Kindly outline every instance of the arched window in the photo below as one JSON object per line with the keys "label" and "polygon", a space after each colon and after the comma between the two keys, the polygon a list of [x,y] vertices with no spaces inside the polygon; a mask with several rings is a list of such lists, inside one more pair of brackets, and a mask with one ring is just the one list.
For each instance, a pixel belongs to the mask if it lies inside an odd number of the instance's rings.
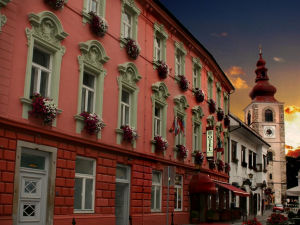
{"label": "arched window", "polygon": [[273,122],[273,114],[272,110],[268,109],[266,110],[265,111],[265,121],[268,122]]}
{"label": "arched window", "polygon": [[252,113],[248,112],[247,117],[247,125],[250,126],[251,122],[251,114]]}

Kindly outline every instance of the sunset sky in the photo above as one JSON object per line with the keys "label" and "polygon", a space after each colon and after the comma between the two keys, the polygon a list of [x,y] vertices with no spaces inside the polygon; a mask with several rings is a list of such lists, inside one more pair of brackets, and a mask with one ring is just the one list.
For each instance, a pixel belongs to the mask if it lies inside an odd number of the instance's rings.
{"label": "sunset sky", "polygon": [[286,143],[288,149],[300,149],[300,12],[300,1],[294,0],[289,0],[285,1],[279,0],[253,0],[249,1],[231,0],[226,1],[218,0],[190,0],[186,1],[178,0],[160,0],[181,22],[211,53],[236,87],[236,91],[231,97],[231,112],[242,118],[243,114],[242,110],[250,103],[249,93],[254,85],[256,64],[258,57],[258,46],[261,45],[263,49],[263,58],[267,61],[266,65],[270,82],[277,88],[277,92],[275,96],[278,101],[285,103]]}

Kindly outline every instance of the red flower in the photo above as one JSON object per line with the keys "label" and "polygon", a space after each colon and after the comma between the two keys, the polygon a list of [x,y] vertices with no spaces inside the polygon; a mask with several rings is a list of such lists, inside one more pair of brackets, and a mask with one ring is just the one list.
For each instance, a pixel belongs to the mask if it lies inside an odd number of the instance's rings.
{"label": "red flower", "polygon": [[165,62],[161,61],[156,62],[159,64],[157,68],[158,74],[160,78],[164,79],[168,76],[169,70],[168,66]]}
{"label": "red flower", "polygon": [[181,90],[186,91],[188,90],[189,83],[185,76],[181,75],[178,75],[179,79],[180,79],[179,84],[179,85],[181,89]]}
{"label": "red flower", "polygon": [[203,162],[204,158],[204,154],[201,152],[197,151],[195,155],[195,164],[201,165]]}
{"label": "red flower", "polygon": [[84,117],[84,121],[85,125],[84,127],[89,134],[91,134],[98,133],[105,125],[101,119],[95,114],[91,114],[87,112],[83,112],[79,115],[83,117]]}
{"label": "red flower", "polygon": [[210,99],[208,102],[209,106],[209,110],[210,114],[212,114],[216,112],[216,102],[215,104],[214,100]]}
{"label": "red flower", "polygon": [[221,160],[217,160],[217,163],[218,171],[223,171],[224,167],[224,162]]}
{"label": "red flower", "polygon": [[122,131],[123,129],[123,140],[130,142],[132,142],[135,138],[136,140],[138,136],[136,131],[134,129],[127,125],[123,125],[124,126],[121,126]]}
{"label": "red flower", "polygon": [[269,224],[274,224],[274,225],[278,224],[285,223],[287,222],[288,218],[281,214],[273,213],[272,213],[270,217],[269,217],[267,221],[268,221]]}
{"label": "red flower", "polygon": [[176,145],[179,155],[181,158],[186,158],[188,154],[188,149],[183,145]]}
{"label": "red flower", "polygon": [[50,5],[53,9],[57,10],[63,7],[65,0],[44,0],[46,3]]}
{"label": "red flower", "polygon": [[252,221],[251,219],[246,222],[243,222],[243,225],[263,225],[256,219],[258,218],[254,218]]}
{"label": "red flower", "polygon": [[126,44],[126,49],[127,53],[130,58],[135,59],[139,56],[140,52],[140,49],[138,45],[135,40],[128,38],[126,38],[127,43]]}
{"label": "red flower", "polygon": [[203,102],[205,97],[204,92],[198,88],[195,88],[194,93],[195,97],[197,102]]}
{"label": "red flower", "polygon": [[160,136],[155,136],[154,138],[156,150],[161,151],[163,151],[167,149],[168,145],[168,144],[167,140],[166,140]]}

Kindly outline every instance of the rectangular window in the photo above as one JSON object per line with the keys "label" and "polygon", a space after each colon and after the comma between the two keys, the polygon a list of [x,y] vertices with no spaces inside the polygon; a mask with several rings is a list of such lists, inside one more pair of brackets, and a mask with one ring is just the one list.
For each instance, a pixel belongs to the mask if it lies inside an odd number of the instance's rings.
{"label": "rectangular window", "polygon": [[242,162],[246,162],[246,147],[244,146],[242,146],[241,153],[241,160]]}
{"label": "rectangular window", "polygon": [[175,72],[176,74],[174,75],[183,75],[181,74],[182,72],[182,55],[179,53],[177,53],[175,59],[176,57],[175,61],[176,65],[175,66]]}
{"label": "rectangular window", "polygon": [[212,99],[213,97],[213,81],[209,79],[208,82],[208,99]]}
{"label": "rectangular window", "polygon": [[184,143],[184,136],[182,128],[183,129],[182,125],[181,127],[180,124],[184,124],[182,116],[177,116],[178,124],[178,128],[176,128],[180,130],[179,131],[176,137],[176,145],[183,145]]}
{"label": "rectangular window", "polygon": [[161,136],[162,134],[161,135],[162,119],[162,110],[161,106],[160,106],[157,104],[155,104],[154,121],[154,136],[157,135]]}
{"label": "rectangular window", "polygon": [[30,92],[30,96],[33,96],[34,93],[38,93],[44,97],[50,97],[50,83],[52,68],[51,62],[52,57],[50,54],[46,53],[35,47],[34,46],[33,53],[32,65],[31,74],[31,81]]}
{"label": "rectangular window", "polygon": [[200,131],[200,127],[199,124],[195,123],[194,123],[193,138],[194,144],[193,148],[194,147],[193,151],[199,151],[200,149],[199,142],[200,140],[198,139],[200,139],[199,135]]}
{"label": "rectangular window", "polygon": [[267,161],[266,163],[267,159],[266,161],[266,155],[263,155],[263,170],[266,170]]}
{"label": "rectangular window", "polygon": [[122,26],[123,36],[125,38],[132,38],[132,17],[129,13],[125,11],[123,14]]}
{"label": "rectangular window", "polygon": [[221,107],[221,90],[217,90],[217,97],[216,95],[217,99],[217,107]]}
{"label": "rectangular window", "polygon": [[253,159],[252,153],[253,152],[249,150],[248,159],[248,164],[249,162],[248,166],[251,170],[253,168],[252,157]]}
{"label": "rectangular window", "polygon": [[153,171],[152,174],[152,182],[151,199],[151,211],[160,211],[161,209],[161,190],[162,186],[161,177],[161,172],[155,171]]}
{"label": "rectangular window", "polygon": [[126,90],[122,90],[121,103],[121,125],[129,125],[130,123],[130,103],[131,105],[130,96],[131,94],[127,91]]}
{"label": "rectangular window", "polygon": [[237,142],[236,142],[232,140],[231,142],[232,154],[232,160],[234,163],[237,159]]}
{"label": "rectangular window", "polygon": [[158,62],[158,60],[162,60],[162,40],[158,37],[156,37],[154,43],[155,58]]}
{"label": "rectangular window", "polygon": [[176,175],[175,178],[174,191],[175,189],[175,204],[174,202],[175,207],[174,210],[179,211],[183,210],[182,209],[183,190],[183,177],[180,175]]}
{"label": "rectangular window", "polygon": [[81,112],[85,111],[87,112],[94,113],[94,108],[95,102],[94,104],[95,94],[95,76],[92,75],[88,73],[84,72],[82,90]]}
{"label": "rectangular window", "polygon": [[199,83],[200,83],[199,80],[199,76],[200,70],[199,68],[195,66],[193,70],[193,82],[194,88],[200,88]]}
{"label": "rectangular window", "polygon": [[94,204],[95,182],[95,160],[86,158],[78,157],[77,159],[76,157],[75,171],[75,175],[74,198],[74,211],[81,212],[93,212],[94,210]]}
{"label": "rectangular window", "polygon": [[253,152],[253,169],[257,170],[255,169],[257,169],[256,164],[256,154],[257,153]]}
{"label": "rectangular window", "polygon": [[97,12],[98,4],[99,4],[97,0],[89,0],[88,3],[88,12],[93,12],[97,14]]}

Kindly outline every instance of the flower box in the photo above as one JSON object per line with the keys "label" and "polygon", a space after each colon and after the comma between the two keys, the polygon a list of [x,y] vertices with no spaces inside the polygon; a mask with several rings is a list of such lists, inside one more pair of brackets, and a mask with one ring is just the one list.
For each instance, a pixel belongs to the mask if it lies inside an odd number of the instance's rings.
{"label": "flower box", "polygon": [[107,22],[101,17],[100,17],[93,12],[89,12],[89,16],[90,14],[91,16],[90,28],[93,33],[100,37],[104,36],[107,31],[108,27]]}
{"label": "flower box", "polygon": [[288,218],[282,214],[276,213],[272,213],[270,217],[267,220],[267,224],[270,225],[279,225],[279,224],[281,225],[288,224]]}
{"label": "flower box", "polygon": [[155,150],[158,151],[165,151],[168,147],[168,141],[160,136],[158,136],[158,135],[154,137]]}
{"label": "flower box", "polygon": [[209,106],[209,113],[212,114],[216,112],[216,102],[215,104],[214,100],[210,99],[208,102]]}
{"label": "flower box", "polygon": [[224,170],[224,166],[225,166],[223,161],[221,160],[217,160],[217,167],[218,171],[223,171]]}
{"label": "flower box", "polygon": [[209,168],[212,170],[216,168],[216,165],[214,160],[209,160]]}
{"label": "flower box", "polygon": [[89,134],[93,134],[97,133],[103,129],[105,125],[102,120],[102,119],[98,117],[99,116],[94,113],[92,114],[87,112],[83,112],[79,115],[82,116],[84,119],[84,128]]}
{"label": "flower box", "polygon": [[164,79],[168,76],[169,72],[169,68],[167,64],[165,62],[161,61],[157,61],[158,66],[157,67],[158,74],[160,78]]}
{"label": "flower box", "polygon": [[200,103],[204,101],[205,95],[203,91],[198,88],[195,88],[194,91],[194,95],[196,99],[197,102]]}
{"label": "flower box", "polygon": [[134,128],[127,125],[122,125],[121,128],[123,132],[123,140],[129,142],[133,142],[138,137],[137,132]]}
{"label": "flower box", "polygon": [[197,151],[197,153],[196,151],[194,155],[195,159],[195,164],[200,165],[202,165],[204,158],[204,154],[201,152]]}
{"label": "flower box", "polygon": [[65,2],[65,0],[44,0],[46,4],[50,5],[53,9],[57,10],[63,7]]}
{"label": "flower box", "polygon": [[39,117],[43,120],[44,124],[51,125],[55,118],[56,118],[58,109],[57,108],[52,99],[42,97],[39,93],[34,93],[32,100],[32,110],[28,112],[30,113],[28,114],[35,116],[35,117]]}
{"label": "flower box", "polygon": [[179,157],[184,158],[186,158],[188,154],[188,149],[183,145],[176,145],[177,150],[179,155]]}
{"label": "flower box", "polygon": [[140,52],[140,48],[136,41],[130,38],[126,38],[126,51],[129,57],[133,59],[137,59],[138,55],[139,57]]}
{"label": "flower box", "polygon": [[188,81],[184,75],[178,75],[179,81],[179,86],[182,91],[187,91],[189,86],[189,82]]}

